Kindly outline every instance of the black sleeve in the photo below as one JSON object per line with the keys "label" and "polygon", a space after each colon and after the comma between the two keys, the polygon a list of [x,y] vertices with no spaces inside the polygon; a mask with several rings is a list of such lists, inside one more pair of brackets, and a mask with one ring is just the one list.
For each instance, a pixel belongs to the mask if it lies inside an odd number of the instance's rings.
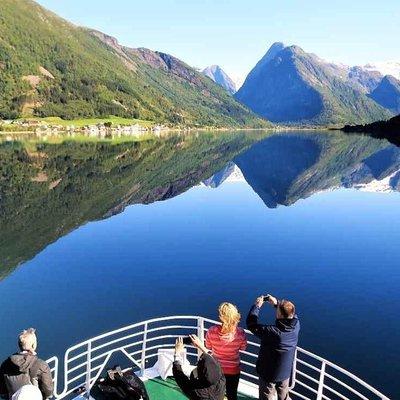
{"label": "black sleeve", "polygon": [[195,399],[194,394],[194,389],[191,384],[190,379],[186,376],[182,370],[182,367],[180,362],[176,361],[173,364],[173,375],[175,380],[179,387],[185,395],[191,399]]}
{"label": "black sleeve", "polygon": [[275,334],[275,330],[273,325],[267,325],[259,324],[258,319],[259,312],[260,310],[257,306],[253,305],[248,314],[246,321],[247,328],[256,336],[260,339],[267,339]]}
{"label": "black sleeve", "polygon": [[6,399],[8,398],[8,392],[5,381],[4,376],[4,362],[0,367],[0,397]]}
{"label": "black sleeve", "polygon": [[39,388],[41,391],[44,398],[46,399],[52,396],[53,395],[54,387],[52,376],[50,369],[50,368],[46,362],[42,361],[40,367],[40,376],[38,373]]}

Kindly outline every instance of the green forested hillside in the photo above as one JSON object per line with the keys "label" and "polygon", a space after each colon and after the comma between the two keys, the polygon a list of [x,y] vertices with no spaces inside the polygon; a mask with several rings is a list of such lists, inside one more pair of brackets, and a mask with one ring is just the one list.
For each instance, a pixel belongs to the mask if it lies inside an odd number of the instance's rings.
{"label": "green forested hillside", "polygon": [[179,60],[166,54],[143,49],[128,49],[118,45],[116,40],[101,33],[74,26],[30,0],[0,0],[0,118],[14,118],[27,115],[48,116],[58,116],[67,119],[113,115],[175,124],[221,126],[264,126],[266,122],[257,118],[244,106],[235,101],[228,93],[195,70]]}

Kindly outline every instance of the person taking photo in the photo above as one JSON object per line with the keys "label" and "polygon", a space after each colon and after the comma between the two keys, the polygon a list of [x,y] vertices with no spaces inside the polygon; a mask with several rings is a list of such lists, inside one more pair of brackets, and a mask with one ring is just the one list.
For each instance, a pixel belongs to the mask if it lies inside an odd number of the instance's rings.
{"label": "person taking photo", "polygon": [[[256,336],[260,339],[261,343],[256,367],[259,378],[259,400],[275,400],[277,395],[277,400],[289,400],[289,386],[298,339],[300,328],[300,323],[295,311],[295,305],[291,302],[287,300],[282,300],[278,301],[274,296],[268,295],[258,297],[251,308],[246,321],[248,329]],[[259,312],[265,302],[276,308],[276,319],[274,324],[266,325],[259,323]]]}
{"label": "person taking photo", "polygon": [[202,352],[195,369],[191,373],[189,378],[183,371],[181,359],[184,352],[184,347],[183,338],[181,337],[176,340],[174,361],[173,366],[173,375],[177,384],[185,395],[191,400],[223,400],[225,392],[225,379],[218,361],[212,356],[208,352],[201,340],[195,335],[189,335],[193,345]]}

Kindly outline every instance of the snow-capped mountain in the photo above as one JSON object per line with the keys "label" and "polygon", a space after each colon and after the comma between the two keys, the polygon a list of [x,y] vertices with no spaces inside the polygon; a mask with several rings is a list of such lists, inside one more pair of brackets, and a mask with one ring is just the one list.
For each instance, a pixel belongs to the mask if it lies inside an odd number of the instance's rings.
{"label": "snow-capped mountain", "polygon": [[212,65],[204,69],[202,72],[205,76],[207,76],[215,82],[224,88],[230,93],[233,94],[237,91],[236,87],[235,82],[226,74],[220,66],[216,65]]}

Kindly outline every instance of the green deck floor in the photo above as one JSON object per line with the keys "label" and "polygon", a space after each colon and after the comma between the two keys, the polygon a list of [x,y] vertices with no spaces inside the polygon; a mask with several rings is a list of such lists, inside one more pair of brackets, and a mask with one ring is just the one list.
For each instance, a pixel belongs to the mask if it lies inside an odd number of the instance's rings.
{"label": "green deck floor", "polygon": [[[187,400],[187,397],[183,395],[173,379],[169,378],[165,381],[159,378],[147,381],[146,386],[149,396],[151,400]],[[237,400],[248,400],[253,399],[242,395],[239,395]]]}

